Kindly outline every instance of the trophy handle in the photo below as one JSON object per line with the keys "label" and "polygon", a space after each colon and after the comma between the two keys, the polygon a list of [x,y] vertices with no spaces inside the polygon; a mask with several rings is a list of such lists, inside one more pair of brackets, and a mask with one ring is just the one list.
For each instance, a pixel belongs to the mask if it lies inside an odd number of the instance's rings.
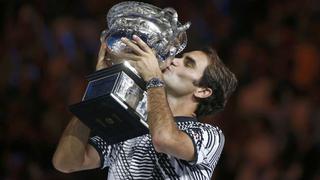
{"label": "trophy handle", "polygon": [[[186,39],[186,35],[185,31],[190,27],[191,23],[189,22],[188,22],[183,25],[182,26],[179,22],[178,24],[178,15],[176,11],[172,8],[165,8],[160,12],[160,16],[164,17],[166,13],[168,13],[172,15],[170,21],[171,29],[168,29],[162,33],[161,32],[162,37],[169,37],[168,39],[174,40],[175,38],[173,37],[178,37],[179,35],[182,39],[179,40]],[[185,48],[185,44],[181,44],[182,47],[178,48],[170,48],[169,52],[170,56],[174,56],[176,54],[180,52]],[[181,42],[171,42],[163,41],[162,46],[166,46],[169,43],[177,43],[179,44]]]}
{"label": "trophy handle", "polygon": [[187,24],[181,25],[179,27],[178,22],[178,15],[176,11],[172,8],[164,8],[160,13],[163,17],[165,14],[166,13],[170,13],[172,14],[172,18],[170,22],[171,26],[174,31],[173,30],[173,33],[171,29],[166,30],[168,31],[163,32],[163,35],[169,36],[173,37],[180,33],[185,31],[190,27],[191,23],[189,22],[185,23]]}
{"label": "trophy handle", "polygon": [[171,28],[170,28],[165,31],[161,33],[163,37],[170,37],[167,39],[170,39],[175,36],[174,31],[175,30],[177,29],[178,17],[177,12],[172,8],[166,8],[162,10],[161,9],[160,15],[161,17],[165,16],[166,13],[172,14],[172,16],[170,17],[173,17],[169,20],[170,22]]}
{"label": "trophy handle", "polygon": [[170,13],[172,14],[172,18],[170,24],[171,22],[171,26],[174,28],[172,29],[177,29],[178,17],[178,15],[176,11],[172,8],[166,8],[162,10],[161,13],[162,14],[164,15],[166,13]]}

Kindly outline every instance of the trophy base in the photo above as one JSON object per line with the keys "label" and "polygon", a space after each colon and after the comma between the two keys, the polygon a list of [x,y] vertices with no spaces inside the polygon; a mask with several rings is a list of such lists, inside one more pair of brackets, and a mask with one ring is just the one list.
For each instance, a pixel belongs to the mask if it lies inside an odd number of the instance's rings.
{"label": "trophy base", "polygon": [[[86,92],[82,101],[78,103],[69,106],[70,111],[77,117],[97,135],[105,139],[109,144],[113,144],[146,134],[149,132],[148,126],[146,122],[146,118],[137,112],[136,108],[142,97],[146,98],[145,91],[139,88],[145,83],[135,74],[121,64],[102,70],[98,71],[88,76],[89,82]],[[129,78],[133,82],[134,80],[134,86],[131,84],[130,88],[125,87],[123,77],[126,78],[127,83]],[[132,88],[139,89],[138,93],[128,95],[129,88],[134,89]],[[135,98],[137,95],[140,99]],[[135,102],[131,99],[137,100]]]}

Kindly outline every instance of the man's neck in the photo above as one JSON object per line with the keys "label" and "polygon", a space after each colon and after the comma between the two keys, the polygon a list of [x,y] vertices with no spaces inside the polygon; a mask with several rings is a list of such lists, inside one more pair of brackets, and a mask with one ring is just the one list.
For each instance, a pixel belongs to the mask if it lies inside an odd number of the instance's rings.
{"label": "man's neck", "polygon": [[180,97],[176,97],[169,94],[167,94],[167,97],[170,108],[172,112],[173,116],[186,116],[195,117],[195,112],[197,105],[198,104],[193,101],[192,102],[192,97],[188,96]]}

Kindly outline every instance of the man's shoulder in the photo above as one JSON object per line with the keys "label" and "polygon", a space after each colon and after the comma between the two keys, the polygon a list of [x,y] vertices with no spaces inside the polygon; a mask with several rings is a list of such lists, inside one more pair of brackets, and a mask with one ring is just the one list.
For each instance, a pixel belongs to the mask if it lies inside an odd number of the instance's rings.
{"label": "man's shoulder", "polygon": [[193,129],[200,129],[204,131],[209,131],[221,134],[223,135],[223,133],[221,129],[217,126],[215,125],[202,122],[198,121],[196,118],[192,117],[175,117],[175,118],[177,122],[178,126],[181,130],[186,129],[192,128]]}

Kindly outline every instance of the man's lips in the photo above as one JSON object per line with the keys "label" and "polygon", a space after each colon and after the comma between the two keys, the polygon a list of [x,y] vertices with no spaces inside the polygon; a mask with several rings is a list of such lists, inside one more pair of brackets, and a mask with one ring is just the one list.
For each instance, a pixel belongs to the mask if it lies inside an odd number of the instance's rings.
{"label": "man's lips", "polygon": [[166,69],[165,67],[165,72],[171,72],[171,69],[169,65]]}
{"label": "man's lips", "polygon": [[173,65],[169,65],[166,69],[168,69],[170,71],[174,70],[173,69]]}
{"label": "man's lips", "polygon": [[163,72],[167,72],[172,70],[171,66],[170,68],[171,65],[168,66],[161,71]]}
{"label": "man's lips", "polygon": [[165,72],[174,72],[177,67],[176,66],[171,64],[171,65],[168,66],[162,70],[163,74]]}

